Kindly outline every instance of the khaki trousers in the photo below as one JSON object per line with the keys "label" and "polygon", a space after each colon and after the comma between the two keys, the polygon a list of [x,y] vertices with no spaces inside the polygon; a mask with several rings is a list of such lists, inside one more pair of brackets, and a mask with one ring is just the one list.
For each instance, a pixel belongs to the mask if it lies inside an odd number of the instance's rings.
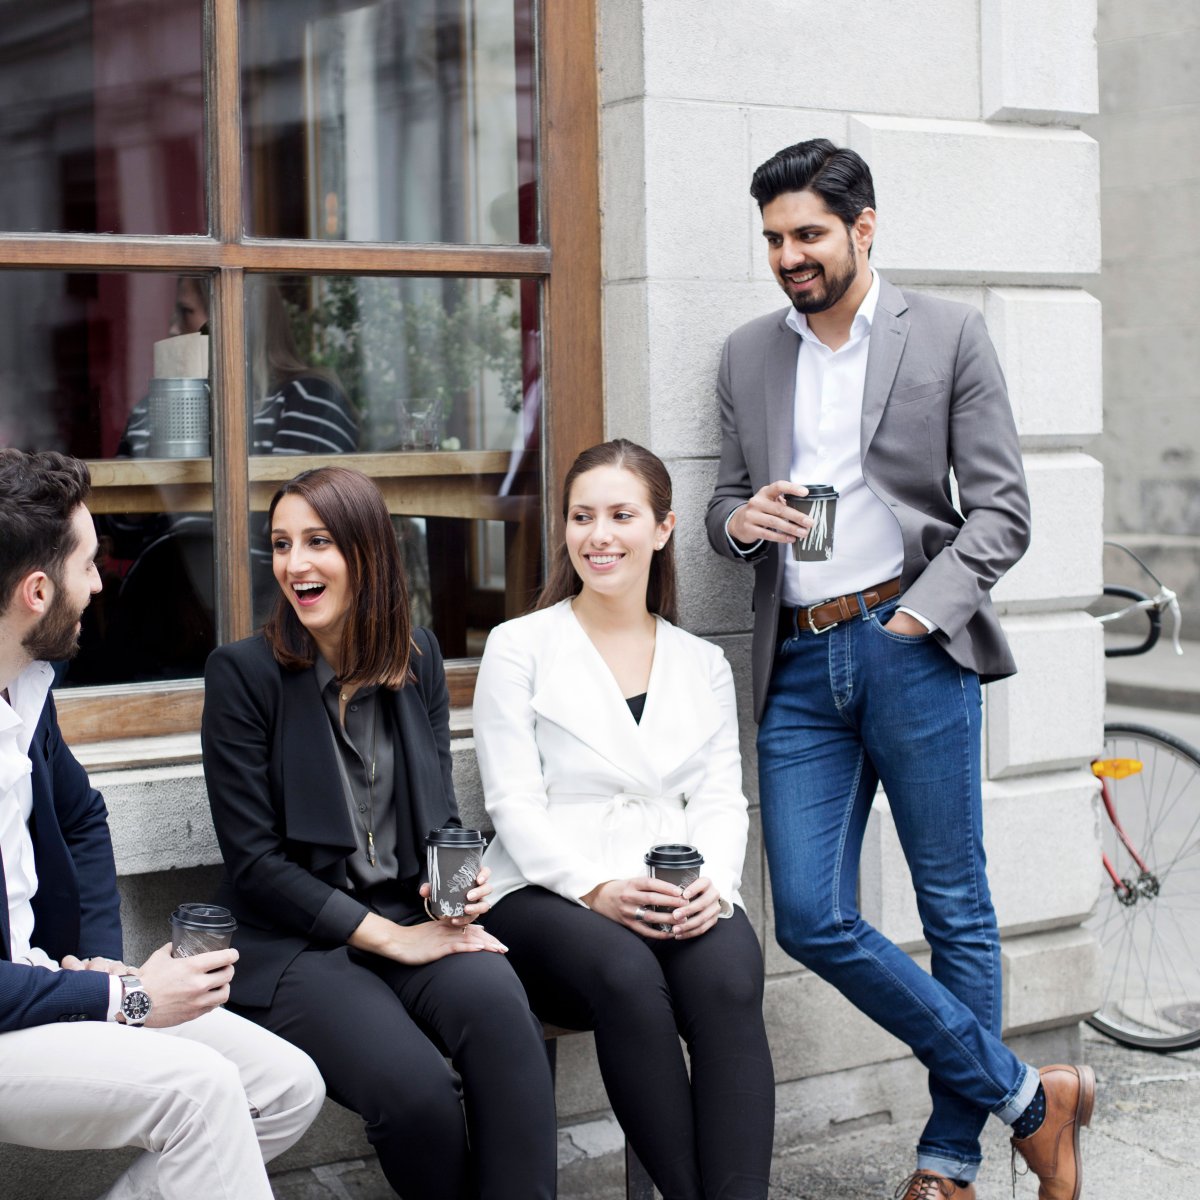
{"label": "khaki trousers", "polygon": [[313,1062],[303,1052],[248,1021],[221,1009],[171,1029],[140,1029],[99,1022],[59,1023],[0,1034],[0,1141],[45,1149],[81,1150],[139,1146],[146,1149],[105,1196],[107,1200],[272,1200],[264,1164],[296,1142],[320,1110],[325,1088]]}

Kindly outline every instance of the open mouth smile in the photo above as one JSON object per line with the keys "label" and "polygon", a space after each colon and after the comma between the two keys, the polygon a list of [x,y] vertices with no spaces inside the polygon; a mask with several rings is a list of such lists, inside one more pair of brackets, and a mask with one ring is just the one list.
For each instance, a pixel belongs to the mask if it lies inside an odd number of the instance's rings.
{"label": "open mouth smile", "polygon": [[314,581],[292,583],[292,589],[296,602],[302,606],[308,606],[316,603],[324,592],[327,585]]}

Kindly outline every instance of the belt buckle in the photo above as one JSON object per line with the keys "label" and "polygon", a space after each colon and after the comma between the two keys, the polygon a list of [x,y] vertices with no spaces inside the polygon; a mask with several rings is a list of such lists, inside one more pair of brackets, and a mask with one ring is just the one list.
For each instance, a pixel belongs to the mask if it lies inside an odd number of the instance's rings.
{"label": "belt buckle", "polygon": [[812,617],[813,609],[820,606],[818,605],[810,606],[806,611],[806,621],[811,632],[819,635],[835,627],[839,622],[835,620],[826,625],[818,627],[814,622]]}

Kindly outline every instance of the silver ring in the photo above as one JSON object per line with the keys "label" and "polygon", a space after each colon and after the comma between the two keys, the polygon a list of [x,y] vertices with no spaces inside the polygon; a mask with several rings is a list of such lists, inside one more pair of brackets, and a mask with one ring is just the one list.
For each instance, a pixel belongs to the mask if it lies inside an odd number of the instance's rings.
{"label": "silver ring", "polygon": [[633,919],[639,922],[644,922],[645,916],[645,909],[641,906],[636,906],[633,916]]}

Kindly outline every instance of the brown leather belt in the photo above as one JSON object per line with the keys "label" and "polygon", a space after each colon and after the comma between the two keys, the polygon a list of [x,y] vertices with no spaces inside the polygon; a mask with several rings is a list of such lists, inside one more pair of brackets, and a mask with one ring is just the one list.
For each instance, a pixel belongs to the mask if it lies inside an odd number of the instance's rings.
{"label": "brown leather belt", "polygon": [[858,600],[860,593],[867,610],[871,609],[899,595],[901,590],[900,578],[898,577],[856,593],[850,593],[807,607],[781,606],[779,618],[779,634],[780,638],[795,636],[797,632],[810,632],[820,634],[848,619],[862,615]]}

